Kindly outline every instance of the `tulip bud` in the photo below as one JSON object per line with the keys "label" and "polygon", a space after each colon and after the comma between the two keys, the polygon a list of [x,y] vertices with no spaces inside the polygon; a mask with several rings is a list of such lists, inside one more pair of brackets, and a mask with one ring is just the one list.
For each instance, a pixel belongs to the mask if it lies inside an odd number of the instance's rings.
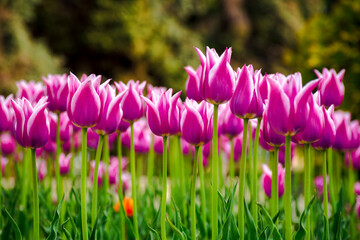
{"label": "tulip bud", "polygon": [[238,68],[237,72],[236,81],[236,87],[233,95],[230,101],[230,106],[232,113],[240,118],[245,118],[249,119],[254,118],[258,118],[262,117],[263,109],[263,102],[259,90],[259,81],[262,77],[260,72],[258,69],[255,73],[252,65],[246,66],[245,64],[242,69]]}
{"label": "tulip bud", "polygon": [[39,82],[37,83],[36,83],[33,81],[26,82],[25,80],[20,80],[22,81],[16,82],[17,88],[18,86],[18,91],[16,95],[18,99],[26,98],[31,104],[35,104],[36,103],[44,96],[44,92],[45,92],[43,84]]}
{"label": "tulip bud", "polygon": [[203,145],[207,143],[211,140],[212,136],[212,121],[213,109],[211,105],[203,101],[199,104],[193,100],[187,99],[185,103],[185,110],[182,116],[180,125],[182,134],[185,140],[191,144],[196,146]]}
{"label": "tulip bud", "polygon": [[44,82],[46,86],[46,94],[48,97],[49,104],[48,107],[49,110],[55,112],[62,112],[66,111],[67,103],[67,99],[69,91],[68,90],[67,76],[66,74],[58,75],[52,75],[50,74],[46,77],[41,77]]}
{"label": "tulip bud", "polygon": [[9,133],[3,133],[1,136],[1,154],[6,155],[10,155],[14,153],[16,149],[16,143],[14,137]]}
{"label": "tulip bud", "polygon": [[189,99],[192,99],[198,102],[200,102],[203,100],[201,91],[202,89],[202,78],[201,80],[202,74],[202,68],[203,67],[199,66],[196,71],[190,66],[185,67],[185,69],[188,74],[188,78],[185,84],[186,94]]}
{"label": "tulip bud", "polygon": [[[272,176],[272,172],[268,166],[264,164],[262,165],[263,173],[261,179],[262,186],[265,193],[269,198],[271,198],[271,194]],[[285,170],[280,163],[278,166],[278,194],[281,198],[284,193],[285,183]]]}
{"label": "tulip bud", "polygon": [[95,126],[99,120],[100,115],[101,111],[101,103],[99,95],[99,91],[101,76],[96,76],[93,74],[87,77],[83,77],[81,83],[79,80],[74,74],[70,73],[68,80],[69,95],[67,101],[67,112],[70,120],[77,126],[83,128],[87,128]]}
{"label": "tulip bud", "polygon": [[0,96],[0,133],[6,131],[11,131],[12,129],[12,122],[13,114],[10,108],[11,99],[13,98],[12,94],[5,98],[3,97],[5,96]]}
{"label": "tulip bud", "polygon": [[321,104],[326,106],[327,107],[331,106],[332,105],[336,106],[340,106],[343,100],[344,96],[345,88],[343,83],[343,79],[345,72],[344,68],[343,70],[342,70],[337,74],[333,68],[329,70],[325,68],[324,67],[322,72],[321,74],[318,70],[314,70],[319,80],[320,80],[319,85],[319,89],[321,100]]}
{"label": "tulip bud", "polygon": [[334,106],[332,105],[327,111],[323,105],[322,108],[322,113],[324,117],[324,130],[322,134],[320,139],[317,141],[312,143],[311,146],[319,150],[323,149],[327,149],[331,147],[333,145],[335,138],[336,133],[335,124],[332,116],[334,111]]}
{"label": "tulip bud", "polygon": [[63,153],[61,153],[59,157],[60,174],[63,175],[65,175],[69,173],[70,169],[70,163],[72,156],[71,154],[66,155]]}
{"label": "tulip bud", "polygon": [[49,136],[49,121],[48,121],[46,108],[47,104],[47,97],[42,97],[39,101],[34,107],[31,104],[28,100],[24,98],[11,101],[15,114],[15,137],[17,141],[21,146],[25,147],[38,148],[44,146],[48,140]]}

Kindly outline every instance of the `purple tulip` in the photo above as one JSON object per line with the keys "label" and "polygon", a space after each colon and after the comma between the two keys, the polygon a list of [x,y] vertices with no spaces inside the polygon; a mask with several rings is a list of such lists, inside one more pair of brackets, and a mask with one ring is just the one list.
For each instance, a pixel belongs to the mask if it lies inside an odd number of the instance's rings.
{"label": "purple tulip", "polygon": [[13,122],[12,121],[13,117],[13,113],[11,109],[10,108],[11,99],[13,98],[12,94],[5,98],[3,97],[5,96],[0,96],[0,133],[6,131],[11,131],[12,129]]}
{"label": "purple tulip", "polygon": [[100,94],[101,106],[102,110],[100,116],[99,122],[92,129],[99,134],[103,135],[107,135],[113,133],[117,129],[122,117],[123,113],[120,107],[120,102],[124,92],[116,96],[115,95],[115,90],[112,86],[108,85],[102,85],[100,88]]}
{"label": "purple tulip", "polygon": [[319,89],[321,100],[321,104],[326,106],[327,107],[331,106],[332,104],[335,106],[340,106],[343,100],[344,96],[345,88],[343,83],[343,79],[345,72],[344,68],[343,70],[342,70],[337,74],[333,68],[329,70],[325,68],[324,67],[321,74],[318,70],[314,70],[316,74],[320,81],[319,84]]}
{"label": "purple tulip", "polygon": [[61,175],[65,175],[69,173],[70,169],[70,164],[72,156],[72,154],[71,153],[67,155],[66,155],[63,153],[61,153],[59,157],[59,161],[60,173]]}
{"label": "purple tulip", "polygon": [[322,106],[322,111],[324,118],[324,131],[319,140],[311,144],[311,146],[318,150],[330,148],[334,143],[336,132],[335,124],[333,118],[334,109],[334,105],[331,105],[329,109],[327,110],[326,111],[325,106]]}
{"label": "purple tulip", "polygon": [[53,113],[54,112],[49,112],[48,115],[50,130],[49,136],[50,136],[51,141],[56,141],[56,135],[57,123],[58,119],[57,114]]}
{"label": "purple tulip", "polygon": [[[139,153],[145,153],[149,151],[150,147],[151,136],[151,132],[145,119],[143,118],[140,119],[134,123],[134,139],[135,151]],[[125,132],[121,134],[121,140],[123,145],[129,149],[130,149],[130,128],[127,128],[129,129]]]}
{"label": "purple tulip", "polygon": [[[265,110],[264,108],[263,118],[260,127],[260,134],[259,139],[260,143],[264,148],[264,146],[269,149],[273,149],[273,147],[279,147],[284,145],[285,143],[285,137],[275,132],[271,127],[268,120],[268,101],[266,101]],[[264,142],[269,145],[271,146],[271,148],[267,146],[263,143],[261,142]]]}
{"label": "purple tulip", "polygon": [[5,170],[5,168],[8,163],[8,159],[6,157],[2,156],[1,157],[1,168],[2,176],[4,176]]}
{"label": "purple tulip", "polygon": [[16,122],[15,123],[15,137],[17,141],[21,146],[25,147],[38,148],[44,146],[48,140],[49,136],[49,122],[47,116],[47,110],[45,109],[47,105],[47,97],[42,97],[39,101],[34,107],[31,104],[27,99],[24,98],[15,100],[11,100],[15,115]]}
{"label": "purple tulip", "polygon": [[268,82],[268,78],[273,76],[271,74],[269,75],[265,73],[265,75],[263,76],[259,75],[259,91],[262,101],[265,102],[268,98],[269,87]]}
{"label": "purple tulip", "polygon": [[163,155],[163,138],[159,136],[155,135],[154,138],[154,150],[156,153],[161,155],[162,153]]}
{"label": "purple tulip", "polygon": [[182,137],[181,138],[181,148],[183,155],[188,155],[190,153],[191,149],[191,145]]}
{"label": "purple tulip", "polygon": [[[103,162],[99,162],[98,175],[98,185],[101,186],[102,186],[103,182],[103,178],[105,174],[105,164]],[[95,160],[94,160],[90,162],[90,177],[93,182],[94,180],[94,176],[95,164]]]}
{"label": "purple tulip", "polygon": [[269,79],[270,90],[268,106],[268,120],[272,129],[279,134],[292,136],[299,132],[303,131],[306,127],[309,114],[308,100],[312,91],[318,85],[318,80],[314,80],[302,87],[302,81],[300,73],[296,73],[285,78],[280,77],[272,78]]}
{"label": "purple tulip", "polygon": [[292,140],[301,144],[315,142],[321,138],[323,134],[325,125],[324,113],[321,110],[319,103],[315,98],[318,98],[319,94],[313,95],[311,94],[309,98],[309,112],[308,119],[306,123],[306,126],[304,130],[296,134],[292,139]]}
{"label": "purple tulip", "polygon": [[[318,194],[320,197],[323,193],[323,176],[317,176],[319,177],[315,177],[314,182],[315,187]],[[327,175],[327,186],[329,182],[329,177]]]}
{"label": "purple tulip", "polygon": [[262,101],[259,89],[259,80],[262,78],[261,73],[259,70],[254,71],[252,64],[248,66],[244,65],[242,69],[238,68],[237,72],[236,81],[236,87],[233,95],[230,101],[230,108],[233,114],[240,118],[245,118],[249,119],[254,118],[261,118],[263,113],[263,101]]}
{"label": "purple tulip", "polygon": [[[87,128],[95,126],[99,120],[101,111],[101,102],[99,94],[99,90],[100,86],[101,76],[97,76],[93,74],[87,77],[82,77],[81,83],[78,78],[74,74],[70,73],[68,77],[68,83],[69,93],[67,101],[67,112],[70,120],[77,126],[83,128]],[[107,82],[103,83],[107,85]]]}
{"label": "purple tulip", "polygon": [[43,181],[47,174],[47,170],[46,161],[42,160],[38,160],[36,166],[37,166],[38,176],[39,181]]}
{"label": "purple tulip", "polygon": [[198,104],[195,100],[186,99],[185,106],[185,110],[181,118],[181,123],[180,125],[182,134],[185,140],[191,144],[196,146],[203,145],[207,143],[211,140],[212,136],[212,121],[213,110],[212,106],[204,101]]}
{"label": "purple tulip", "polygon": [[201,67],[202,71],[200,85],[201,92],[202,98],[209,102],[213,104],[221,104],[226,102],[230,100],[233,94],[234,78],[234,72],[230,64],[230,61],[232,49],[230,48],[225,50],[223,54],[219,57],[215,49],[211,49],[207,47],[206,50],[206,56],[197,48],[195,48],[199,56],[201,63]]}
{"label": "purple tulip", "polygon": [[99,139],[99,135],[90,128],[89,130],[88,128],[87,135],[87,145],[88,147],[93,149],[97,149]]}
{"label": "purple tulip", "polygon": [[67,98],[69,93],[68,88],[67,78],[67,74],[57,75],[52,75],[50,74],[46,77],[41,77],[44,82],[46,86],[46,94],[48,97],[49,104],[48,107],[49,110],[55,112],[62,112],[66,111],[67,103]]}
{"label": "purple tulip", "polygon": [[60,139],[62,142],[66,142],[69,141],[73,133],[73,126],[74,126],[71,122],[66,112],[60,114]]}
{"label": "purple tulip", "polygon": [[[278,155],[279,163],[281,163],[284,167],[285,163],[285,145],[284,145],[280,147],[279,146],[279,151]],[[290,151],[291,159],[291,163],[295,155],[296,151],[296,144],[292,142],[291,142],[290,146],[292,147],[290,149],[291,153]]]}
{"label": "purple tulip", "polygon": [[36,83],[33,81],[26,82],[25,80],[20,80],[22,81],[16,82],[16,84],[18,88],[17,94],[17,98],[21,98],[19,99],[25,98],[32,104],[34,104],[38,102],[44,95],[44,91],[45,92],[43,84],[39,82],[37,83]]}
{"label": "purple tulip", "polygon": [[180,128],[179,110],[177,106],[177,102],[180,96],[181,92],[178,92],[172,96],[172,89],[170,89],[165,92],[152,92],[152,100],[142,96],[147,105],[147,109],[146,114],[150,129],[155,135],[162,136],[166,136],[173,135],[178,133]]}
{"label": "purple tulip", "polygon": [[[263,164],[262,166],[263,172],[261,179],[262,186],[266,195],[270,198],[271,198],[272,172],[270,169],[267,165]],[[285,170],[280,163],[278,166],[278,195],[280,198],[284,194],[285,184]]]}
{"label": "purple tulip", "polygon": [[360,194],[360,182],[359,181],[355,183],[354,186],[354,192],[358,197]]}
{"label": "purple tulip", "polygon": [[357,217],[360,218],[360,196],[357,196],[356,201],[355,208],[356,214],[357,212]]}
{"label": "purple tulip", "polygon": [[47,142],[41,149],[48,153],[55,153],[56,149],[56,142],[55,142],[50,139]]}
{"label": "purple tulip", "polygon": [[1,154],[6,155],[10,155],[14,153],[16,149],[16,142],[13,136],[9,133],[3,133],[1,136]]}
{"label": "purple tulip", "polygon": [[333,146],[334,149],[342,151],[347,150],[351,139],[351,131],[350,126],[351,122],[350,121],[351,117],[350,113],[338,110],[334,112],[333,116],[336,130],[335,140]]}
{"label": "purple tulip", "polygon": [[241,133],[243,130],[243,120],[237,117],[231,112],[229,103],[227,103],[223,105],[220,105],[219,116],[219,130],[220,134],[224,134],[230,138],[234,137]]}
{"label": "purple tulip", "polygon": [[139,81],[135,82],[131,79],[126,86],[123,82],[118,83],[114,82],[117,88],[120,93],[123,93],[123,98],[122,96],[121,104],[123,112],[123,119],[128,122],[133,122],[137,120],[143,116],[143,103],[141,99],[142,93],[144,88],[146,84],[146,82],[142,82],[141,85]]}
{"label": "purple tulip", "polygon": [[196,71],[190,66],[185,67],[185,69],[188,74],[188,78],[185,84],[186,94],[189,99],[192,99],[198,102],[200,102],[203,100],[201,90],[202,70],[202,66],[200,65],[196,70]]}
{"label": "purple tulip", "polygon": [[[233,138],[234,150],[234,160],[235,162],[239,161],[240,158],[242,154],[243,132],[242,132]],[[230,139],[224,136],[223,136],[220,138],[221,146],[226,155],[229,160],[230,158],[230,152],[231,150]],[[248,148],[248,146],[246,147]],[[248,149],[246,150],[248,151]]]}
{"label": "purple tulip", "polygon": [[352,167],[357,170],[360,170],[360,147],[359,147],[351,153],[350,152],[346,152],[345,157],[346,165],[349,166],[349,161],[351,158],[352,162]]}
{"label": "purple tulip", "polygon": [[350,137],[349,142],[347,148],[349,150],[353,150],[357,149],[360,145],[360,131],[359,122],[358,120],[354,120],[350,122],[351,139]]}
{"label": "purple tulip", "polygon": [[[116,185],[114,184],[118,183],[118,176],[119,170],[118,166],[119,162],[117,157],[114,156],[110,158],[109,173],[109,183],[112,185]],[[128,161],[124,156],[121,160],[121,165],[123,172],[124,170],[125,172]]]}

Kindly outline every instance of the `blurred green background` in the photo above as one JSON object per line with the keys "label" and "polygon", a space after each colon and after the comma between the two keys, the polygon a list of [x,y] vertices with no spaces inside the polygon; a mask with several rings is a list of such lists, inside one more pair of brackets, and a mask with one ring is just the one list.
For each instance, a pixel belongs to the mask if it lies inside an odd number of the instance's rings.
{"label": "blurred green background", "polygon": [[40,76],[51,73],[73,72],[77,74],[86,73],[96,73],[112,79],[126,81],[132,79],[146,80],[152,84],[170,86],[178,90],[183,89],[187,76],[183,67],[191,64],[194,68],[200,63],[192,46],[197,46],[204,51],[206,45],[221,51],[228,46],[233,46],[232,66],[235,67],[250,63],[268,73],[279,71],[288,74],[298,70],[302,73],[304,82],[314,79],[313,69],[334,68],[338,71],[345,67],[346,71],[344,80],[346,91],[345,100],[341,108],[352,111],[354,117],[360,117],[360,0],[193,0],[63,0],[0,0],[0,94],[7,94],[15,90],[15,82],[21,79],[32,80],[40,80]]}

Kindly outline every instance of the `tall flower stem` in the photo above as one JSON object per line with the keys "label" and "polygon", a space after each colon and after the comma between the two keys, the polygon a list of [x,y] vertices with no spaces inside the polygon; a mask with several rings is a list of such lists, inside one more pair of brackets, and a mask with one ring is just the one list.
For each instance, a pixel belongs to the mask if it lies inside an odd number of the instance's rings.
{"label": "tall flower stem", "polygon": [[[278,159],[278,155],[279,147],[274,147],[274,152],[272,153],[273,157],[273,163],[272,168],[273,166],[272,173],[272,191],[271,193],[272,209],[271,213],[273,217],[274,216],[276,215],[279,209],[278,202],[279,195],[278,184],[278,163],[279,163]],[[278,225],[278,221],[275,222],[276,226]]]}
{"label": "tall flower stem", "polygon": [[167,186],[167,141],[168,137],[167,136],[163,136],[163,167],[162,186],[162,190],[161,209],[161,238],[162,240],[166,240],[166,224],[165,220],[166,210],[166,206]]}
{"label": "tall flower stem", "polygon": [[196,238],[196,223],[195,200],[196,188],[197,170],[198,162],[199,148],[197,145],[195,148],[194,163],[193,174],[191,186],[191,201],[190,208],[191,226],[191,235],[193,240],[197,239]]}
{"label": "tall flower stem", "polygon": [[219,181],[219,189],[221,190],[223,188],[224,184],[223,167],[223,162],[221,156],[221,154],[219,154],[218,157],[218,162],[219,166],[218,167],[219,173],[218,177]]}
{"label": "tall flower stem", "polygon": [[239,201],[238,208],[239,208],[238,213],[238,226],[241,240],[245,238],[244,231],[245,225],[244,218],[245,214],[244,209],[244,204],[241,204],[244,202],[245,184],[246,163],[247,140],[247,132],[249,119],[244,119],[244,125],[242,151],[240,163],[239,185]]}
{"label": "tall flower stem", "polygon": [[63,193],[63,185],[62,178],[60,174],[59,157],[61,152],[60,133],[60,116],[61,115],[57,114],[57,118],[56,137],[56,151],[55,168],[56,184],[57,200],[60,201],[62,197]]}
{"label": "tall flower stem", "polygon": [[34,218],[33,225],[34,236],[34,240],[38,240],[40,239],[39,230],[39,206],[38,187],[38,179],[37,175],[36,158],[36,149],[31,149],[32,176],[33,192],[33,214]]}
{"label": "tall flower stem", "polygon": [[95,160],[95,164],[93,180],[92,199],[91,218],[91,223],[92,229],[95,225],[95,223],[97,215],[98,197],[98,172],[100,161],[103,145],[104,139],[104,135],[99,135],[99,139],[96,153]]}
{"label": "tall flower stem", "polygon": [[329,231],[328,211],[328,198],[327,179],[327,166],[326,151],[323,151],[323,162],[322,166],[323,184],[323,197],[324,211],[325,219],[326,223],[324,223],[324,231],[327,231],[327,236],[330,236]]}
{"label": "tall flower stem", "polygon": [[27,206],[27,197],[28,185],[27,187],[28,181],[28,170],[29,160],[27,152],[28,151],[26,148],[22,148],[23,156],[23,163],[22,180],[22,189],[21,198],[22,202],[21,206],[23,210],[25,210]]}
{"label": "tall flower stem", "polygon": [[[198,156],[199,162],[199,169],[200,187],[201,206],[201,213],[203,220],[204,224],[206,224],[207,223],[206,218],[206,200],[205,183],[204,172],[203,159],[202,148],[200,145],[199,150]],[[206,229],[206,226],[205,227]]]}
{"label": "tall flower stem", "polygon": [[348,177],[348,199],[351,205],[354,203],[355,199],[354,190],[355,178],[355,174],[353,166],[353,162],[351,154],[350,155],[349,160]]}
{"label": "tall flower stem", "polygon": [[147,171],[148,181],[148,186],[153,192],[153,184],[154,166],[154,136],[155,135],[151,134],[151,140],[149,152],[148,159],[148,167]]}
{"label": "tall flower stem", "polygon": [[181,144],[181,136],[177,136],[177,143],[179,151],[178,150],[180,173],[180,182],[181,198],[183,211],[183,215],[185,220],[187,219],[187,213],[186,198],[186,194],[185,185],[186,187],[185,180],[185,173],[184,158],[182,153]]}
{"label": "tall flower stem", "polygon": [[291,136],[286,136],[285,151],[285,184],[284,203],[285,223],[285,239],[292,239],[292,226],[291,205]]}
{"label": "tall flower stem", "polygon": [[87,225],[87,220],[86,199],[86,188],[87,172],[86,167],[87,169],[87,128],[82,128],[82,154],[81,175],[81,211],[82,231],[82,238],[83,240],[87,240],[88,238]]}
{"label": "tall flower stem", "polygon": [[137,186],[136,179],[136,175],[135,156],[134,135],[134,126],[133,122],[130,123],[131,133],[131,139],[130,158],[131,178],[132,191],[133,205],[133,225],[135,234],[135,238],[138,240],[140,239],[139,236],[138,226],[137,211],[137,203],[136,190]]}
{"label": "tall flower stem", "polygon": [[[309,142],[304,145],[304,170],[305,168],[304,175],[304,180],[305,184],[304,189],[304,199],[305,205],[304,203],[305,208],[307,207],[310,201],[311,197],[311,155]],[[311,227],[310,216],[311,212],[309,212],[309,215],[306,220],[306,233],[305,238],[306,240],[310,240],[310,235]]]}
{"label": "tall flower stem", "polygon": [[259,135],[261,120],[262,119],[258,119],[257,124],[254,142],[253,156],[252,167],[252,182],[251,180],[252,187],[252,191],[251,195],[252,199],[251,212],[256,225],[257,223],[257,219],[258,219],[257,215],[258,213],[257,208],[257,204],[258,184],[258,180],[257,163],[258,153]]}
{"label": "tall flower stem", "polygon": [[218,105],[214,104],[213,125],[213,130],[212,151],[212,220],[211,218],[212,226],[212,240],[218,240],[218,200],[217,202],[218,195],[217,190],[218,192]]}
{"label": "tall flower stem", "polygon": [[[123,197],[123,191],[122,172],[122,166],[121,162],[122,158],[122,147],[121,138],[121,134],[119,131],[117,138],[117,146],[118,162],[119,180],[118,191],[120,206],[122,209]],[[119,211],[120,213],[120,238],[121,240],[125,240],[125,226],[124,211]]]}
{"label": "tall flower stem", "polygon": [[104,184],[105,200],[105,204],[107,204],[108,197],[109,179],[109,163],[110,159],[109,146],[109,137],[110,136],[106,135],[104,137],[104,146],[103,153],[104,157],[103,157],[105,165],[105,179]]}
{"label": "tall flower stem", "polygon": [[334,190],[334,183],[333,166],[333,161],[332,152],[332,148],[329,148],[327,151],[328,165],[328,169],[329,185],[329,189],[330,199],[332,207],[332,210],[335,211],[336,202],[336,198]]}
{"label": "tall flower stem", "polygon": [[231,187],[232,189],[234,179],[235,177],[235,169],[234,164],[235,166],[234,151],[234,144],[232,136],[230,139],[230,155],[229,168],[229,172]]}

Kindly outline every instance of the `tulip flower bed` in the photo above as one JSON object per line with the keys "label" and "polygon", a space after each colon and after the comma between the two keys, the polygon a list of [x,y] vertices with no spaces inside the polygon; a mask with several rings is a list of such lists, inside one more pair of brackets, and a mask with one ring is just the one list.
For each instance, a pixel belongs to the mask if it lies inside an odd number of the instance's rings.
{"label": "tulip flower bed", "polygon": [[322,72],[315,70],[316,78],[303,86],[300,72],[286,76],[280,73],[264,74],[250,65],[234,70],[230,64],[231,48],[225,50],[220,57],[215,50],[207,48],[206,55],[196,48],[201,63],[198,68],[187,67],[186,98],[180,99],[181,92],[173,93],[172,88],[146,86],[146,82],[131,81],[127,83],[104,81],[97,74],[82,75],[80,79],[72,73],[43,77],[43,83],[19,81],[16,96],[0,97],[1,167],[1,202],[0,233],[2,239],[229,239],[359,239],[360,187],[355,170],[360,169],[360,128],[357,120],[351,121],[350,113],[333,109],[340,106],[344,98],[343,71],[338,72],[324,68]]}

